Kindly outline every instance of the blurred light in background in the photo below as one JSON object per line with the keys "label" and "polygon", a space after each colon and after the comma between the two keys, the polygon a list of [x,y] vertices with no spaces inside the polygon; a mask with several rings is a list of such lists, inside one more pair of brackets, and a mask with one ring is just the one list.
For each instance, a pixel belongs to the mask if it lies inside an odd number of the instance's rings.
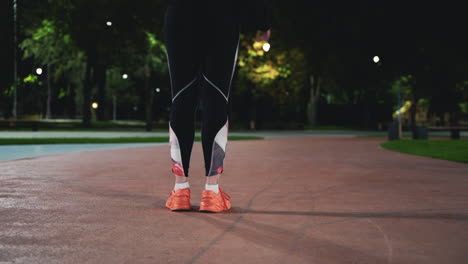
{"label": "blurred light in background", "polygon": [[92,108],[95,109],[99,108],[98,107],[98,103],[97,102],[93,102],[92,104]]}
{"label": "blurred light in background", "polygon": [[264,51],[267,52],[270,50],[271,46],[269,43],[264,43],[262,48],[263,48]]}
{"label": "blurred light in background", "polygon": [[123,74],[122,77],[123,79],[127,79],[128,77],[128,75],[127,74]]}
{"label": "blurred light in background", "polygon": [[377,63],[381,60],[380,59],[379,56],[374,56],[373,59],[374,62]]}
{"label": "blurred light in background", "polygon": [[112,27],[112,22],[111,21],[107,21],[106,24],[106,25],[110,27],[111,25]]}
{"label": "blurred light in background", "polygon": [[412,103],[412,102],[408,100],[406,101],[405,101],[403,106],[395,111],[392,115],[393,118],[396,118],[398,115],[403,114],[404,114],[410,110]]}
{"label": "blurred light in background", "polygon": [[42,68],[37,68],[36,71],[37,75],[41,75],[43,71]]}

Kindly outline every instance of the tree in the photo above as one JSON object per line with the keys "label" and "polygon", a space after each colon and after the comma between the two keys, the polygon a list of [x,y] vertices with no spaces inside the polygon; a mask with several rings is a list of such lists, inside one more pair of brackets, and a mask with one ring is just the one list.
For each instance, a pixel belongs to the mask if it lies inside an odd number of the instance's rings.
{"label": "tree", "polygon": [[[125,49],[133,46],[136,51],[145,50],[147,31],[160,33],[160,28],[164,1],[141,1],[137,4],[133,1],[88,0],[78,1],[62,0],[55,1],[52,9],[55,17],[63,23],[70,25],[70,33],[77,45],[86,55],[86,67],[83,91],[83,122],[86,127],[90,125],[91,112],[90,108],[93,91],[93,87],[97,87],[99,106],[98,115],[100,119],[107,119],[106,112],[107,107],[105,91],[107,70],[110,66],[117,62],[131,61],[133,59],[122,57],[129,54]],[[107,22],[111,22],[112,26],[106,26]]]}
{"label": "tree", "polygon": [[136,76],[144,80],[145,108],[146,130],[151,132],[152,128],[153,114],[154,89],[155,88],[149,85],[153,74],[157,81],[161,81],[168,71],[166,56],[166,48],[163,42],[156,38],[155,34],[150,32],[146,32],[146,47],[143,51],[143,53],[133,57],[135,59],[132,64],[135,65],[136,70],[135,71]]}
{"label": "tree", "polygon": [[247,34],[241,35],[240,48],[238,59],[238,74],[240,81],[236,90],[238,94],[246,91],[251,99],[250,106],[250,128],[255,130],[257,100],[261,97],[267,97],[273,99],[273,102],[280,105],[284,105],[298,100],[298,96],[303,86],[303,80],[305,75],[304,68],[304,56],[301,51],[297,49],[285,50],[274,46],[268,53],[262,49],[265,42],[255,42],[255,36]]}
{"label": "tree", "polygon": [[47,98],[45,119],[51,118],[52,85],[52,81],[56,81],[61,77],[67,75],[71,79],[80,71],[78,70],[83,64],[84,55],[81,51],[77,49],[70,36],[66,31],[66,28],[60,28],[52,21],[46,19],[42,21],[40,28],[31,29],[27,31],[27,38],[20,44],[20,48],[23,50],[24,54],[23,58],[33,58],[41,65],[47,65],[46,75],[47,73]]}
{"label": "tree", "polygon": [[278,44],[281,48],[286,50],[296,48],[304,54],[304,70],[305,74],[303,84],[308,90],[305,97],[308,98],[301,110],[307,113],[307,120],[310,125],[316,125],[317,109],[318,102],[324,89],[323,84],[330,84],[335,71],[339,40],[340,33],[338,28],[340,15],[339,13],[341,9],[333,8],[326,3],[314,3],[313,5],[308,1],[299,1],[293,5],[287,2],[281,1],[275,1],[275,10],[274,15],[277,22],[274,27]]}

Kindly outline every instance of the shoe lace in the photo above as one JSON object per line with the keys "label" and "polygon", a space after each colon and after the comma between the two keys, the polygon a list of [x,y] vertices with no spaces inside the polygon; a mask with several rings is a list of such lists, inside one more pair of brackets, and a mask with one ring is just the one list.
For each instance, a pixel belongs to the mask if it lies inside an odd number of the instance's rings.
{"label": "shoe lace", "polygon": [[[228,194],[221,190],[221,188],[220,187],[219,192],[222,198],[224,206],[224,208],[228,208],[226,201],[229,201],[231,198]],[[203,202],[208,206],[210,206],[212,205],[212,201],[213,197],[211,196],[207,196],[203,198]]]}
{"label": "shoe lace", "polygon": [[229,195],[220,189],[219,188],[222,197],[223,197],[224,208],[228,208],[226,201],[228,201],[232,198]]}
{"label": "shoe lace", "polygon": [[191,196],[187,193],[186,192],[182,193],[176,194],[176,192],[172,191],[169,193],[170,196],[175,197],[185,197],[183,196],[188,197],[189,197]]}
{"label": "shoe lace", "polygon": [[229,195],[220,189],[221,194],[223,197],[224,198],[227,200],[230,200],[231,198]]}

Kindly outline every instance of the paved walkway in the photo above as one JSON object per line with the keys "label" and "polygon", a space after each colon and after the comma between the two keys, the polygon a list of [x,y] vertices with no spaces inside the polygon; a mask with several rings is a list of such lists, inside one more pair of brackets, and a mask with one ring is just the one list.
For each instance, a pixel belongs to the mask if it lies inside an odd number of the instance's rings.
{"label": "paved walkway", "polygon": [[119,143],[117,144],[43,144],[21,145],[8,145],[0,146],[0,160],[9,160],[27,158],[36,157],[46,155],[58,154],[72,152],[77,152],[92,151],[106,149],[129,148],[146,146],[150,146],[165,145],[169,143]]}
{"label": "paved walkway", "polygon": [[[133,144],[125,143],[121,144],[45,144],[23,145],[0,145],[0,160],[8,160],[35,157],[45,155],[73,152],[134,147],[161,145],[165,143],[141,143]],[[90,132],[44,131],[37,132],[19,131],[4,131],[0,133],[0,138],[108,138],[131,137],[168,137],[168,133],[164,132],[101,132],[103,131]],[[258,131],[256,132],[230,132],[229,136],[258,136],[266,138],[303,137],[353,137],[361,135],[365,135],[370,132],[354,131]],[[195,134],[200,136],[199,131]],[[383,132],[379,132],[384,136]]]}
{"label": "paved walkway", "polygon": [[[19,146],[0,146],[0,160],[8,160],[33,157],[44,155],[57,154],[71,152],[85,151],[146,146],[160,145],[162,144],[144,143],[131,144],[126,143],[122,144],[51,144]],[[163,132],[77,132],[55,131],[41,131],[37,132],[17,131],[1,131],[0,138],[95,138],[108,138],[131,137],[167,137],[169,133]],[[305,138],[309,137],[318,138],[344,138],[365,136],[372,135],[380,135],[387,138],[386,132],[380,131],[355,131],[345,130],[341,131],[333,130],[326,130],[322,131],[314,130],[294,130],[274,131],[262,130],[253,132],[234,132],[230,131],[229,136],[259,136],[267,139],[274,138]],[[431,137],[449,136],[448,132],[431,132]],[[468,132],[462,132],[461,137],[468,137]],[[403,136],[410,137],[411,133],[405,132]],[[195,134],[200,136],[199,131]]]}
{"label": "paved walkway", "polygon": [[[109,132],[99,131],[46,131],[31,132],[27,131],[0,131],[0,138],[66,138],[83,137],[104,138],[127,137],[168,137],[168,132],[131,132],[113,131]],[[229,136],[258,136],[266,138],[275,138],[320,137],[353,137],[373,135],[380,135],[383,137],[387,137],[387,131],[369,131],[347,130],[260,130],[258,131],[244,131],[246,132],[229,131]],[[429,136],[450,136],[450,131],[431,131]],[[463,131],[459,135],[463,137],[468,137],[468,132]],[[406,131],[404,133],[405,136],[409,136],[412,134]],[[200,136],[200,131],[195,134]]]}
{"label": "paved walkway", "polygon": [[[370,138],[283,138],[249,141],[230,141],[227,148],[226,169],[221,181],[222,186],[234,199],[231,213],[211,214],[192,212],[170,212],[163,206],[173,184],[168,157],[169,145],[76,153],[46,156],[37,158],[0,162],[0,263],[274,263],[455,263],[468,263],[468,165],[393,152],[378,147],[382,139]],[[201,143],[194,144],[190,174],[193,206],[198,207],[203,181],[203,164]]]}
{"label": "paved walkway", "polygon": [[[102,131],[54,131],[40,131],[36,132],[22,131],[2,131],[0,134],[0,138],[61,138],[88,137],[103,138],[126,137],[168,137],[168,132],[141,132],[109,131],[110,132]],[[310,130],[286,130],[282,131],[274,130],[262,130],[258,131],[249,132],[251,131],[241,132],[229,131],[229,136],[258,136],[268,138],[300,137],[352,137],[373,134],[382,134],[382,136],[386,136],[386,132],[378,131],[374,132],[360,131],[338,131],[332,130],[328,131]],[[200,131],[195,134],[200,136]]]}

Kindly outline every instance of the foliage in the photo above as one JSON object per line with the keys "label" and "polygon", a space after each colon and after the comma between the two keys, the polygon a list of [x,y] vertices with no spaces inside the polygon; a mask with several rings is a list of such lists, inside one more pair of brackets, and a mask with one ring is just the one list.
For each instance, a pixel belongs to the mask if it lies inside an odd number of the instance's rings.
{"label": "foliage", "polygon": [[460,96],[460,101],[459,105],[462,113],[467,114],[468,114],[468,81],[462,81],[457,84],[456,89],[457,92]]}
{"label": "foliage", "polygon": [[35,83],[39,81],[39,79],[37,75],[30,74],[22,80],[24,81],[22,82],[27,83]]}
{"label": "foliage", "polygon": [[12,96],[14,92],[15,88],[14,85],[10,85],[10,87],[4,90],[3,93],[6,96]]}
{"label": "foliage", "polygon": [[[339,9],[331,2],[318,3],[302,0],[291,3],[287,1],[273,0],[273,11],[275,19],[272,29],[272,48],[268,53],[262,50],[262,42],[254,43],[255,36],[247,34],[242,36],[235,92],[231,96],[250,96],[259,102],[271,102],[273,106],[280,105],[285,112],[305,112],[309,91],[307,83],[309,75],[321,80],[321,94],[325,95],[329,104],[348,104],[365,105],[368,113],[375,112],[375,105],[379,104],[387,108],[395,107],[398,90],[402,91],[401,101],[427,99],[430,107],[435,113],[455,112],[466,107],[468,100],[468,68],[466,43],[448,32],[462,32],[462,11],[452,19],[460,19],[460,23],[430,20],[430,12],[420,12],[418,4],[409,4],[403,8],[391,4],[373,3],[362,5],[346,3]],[[30,78],[24,79],[29,73],[26,69],[48,64],[52,65],[51,77],[57,88],[53,95],[63,99],[71,89],[75,92],[75,102],[81,103],[85,100],[82,92],[86,66],[90,64],[87,87],[93,97],[101,93],[93,90],[106,84],[114,92],[134,103],[146,101],[140,89],[148,84],[162,81],[168,76],[164,45],[161,40],[166,0],[121,1],[99,0],[45,0],[41,1],[23,1],[19,7],[19,36],[24,58],[20,66],[19,89],[26,89],[20,93],[20,109],[28,92],[44,89],[38,86],[43,76],[36,83]],[[13,93],[10,80],[2,84],[2,104],[7,112],[12,108],[5,103]],[[376,65],[371,58],[377,54],[382,62]],[[131,77],[126,81],[121,78],[123,71]],[[417,26],[419,20],[429,24],[423,27]],[[106,68],[108,80],[104,80],[102,73]],[[106,21],[112,21],[112,27],[106,26]],[[416,13],[424,19],[414,19]]]}
{"label": "foliage", "polygon": [[117,105],[134,105],[138,103],[138,97],[136,92],[133,86],[131,81],[131,77],[128,79],[122,79],[122,69],[117,67],[113,67],[109,69],[108,68],[106,76],[107,80],[107,86],[109,87],[108,96],[112,96],[116,95]]}
{"label": "foliage", "polygon": [[460,103],[459,105],[461,109],[461,110],[464,114],[468,114],[468,102],[464,103]]}
{"label": "foliage", "polygon": [[[393,82],[393,83],[390,90],[393,97],[396,98],[400,95],[400,100],[403,102],[412,98],[412,88],[414,87],[415,83],[414,77],[411,75],[407,75],[405,76],[401,76]],[[399,108],[395,105],[395,109]]]}
{"label": "foliage", "polygon": [[[294,49],[286,50],[273,47],[269,52],[265,52],[262,48],[265,42],[257,42],[253,36],[249,35],[241,35],[240,48],[238,59],[239,73],[239,77],[241,81],[248,82],[255,86],[251,93],[255,96],[268,96],[276,99],[279,104],[285,103],[290,95],[296,95],[300,90],[304,88],[304,81],[306,77],[304,70],[305,64],[304,54],[298,49]],[[250,86],[244,84],[239,87],[240,92]]]}
{"label": "foliage", "polygon": [[26,33],[28,37],[21,42],[20,47],[24,51],[23,59],[32,58],[40,65],[52,65],[55,72],[47,74],[52,74],[54,80],[57,80],[61,77],[65,76],[70,79],[78,82],[82,78],[77,79],[80,75],[76,73],[81,72],[84,65],[85,58],[85,54],[76,47],[66,27],[62,28],[58,27],[56,23],[45,18],[42,22],[40,27],[32,29],[28,29]]}
{"label": "foliage", "polygon": [[159,75],[165,75],[168,71],[166,58],[166,49],[165,45],[161,40],[157,39],[155,34],[150,32],[146,31],[146,49],[142,52],[134,51],[140,53],[136,56],[133,56],[135,60],[133,62],[136,68],[135,73],[138,76],[142,78],[146,78],[147,71],[151,72],[155,72]]}

